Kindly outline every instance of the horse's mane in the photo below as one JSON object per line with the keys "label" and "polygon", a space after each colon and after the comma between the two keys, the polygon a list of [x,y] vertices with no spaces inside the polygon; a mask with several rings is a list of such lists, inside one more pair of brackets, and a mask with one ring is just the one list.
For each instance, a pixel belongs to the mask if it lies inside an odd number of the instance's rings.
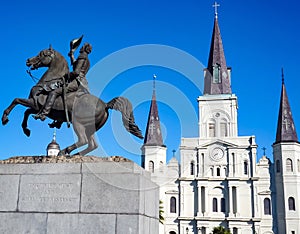
{"label": "horse's mane", "polygon": [[54,58],[53,62],[53,66],[55,66],[55,71],[57,71],[57,74],[64,75],[69,73],[69,66],[67,61],[63,55],[59,52],[53,49],[55,55]]}

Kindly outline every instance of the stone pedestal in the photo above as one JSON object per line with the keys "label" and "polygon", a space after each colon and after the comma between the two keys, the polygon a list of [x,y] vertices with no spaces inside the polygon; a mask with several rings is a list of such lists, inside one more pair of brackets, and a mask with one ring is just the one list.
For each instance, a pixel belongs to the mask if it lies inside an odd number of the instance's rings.
{"label": "stone pedestal", "polygon": [[157,185],[151,182],[149,174],[140,167],[132,162],[117,162],[105,160],[101,162],[87,163],[44,163],[22,164],[0,164],[0,233],[33,233],[42,234],[73,233],[128,234],[149,234],[158,233],[159,193]]}

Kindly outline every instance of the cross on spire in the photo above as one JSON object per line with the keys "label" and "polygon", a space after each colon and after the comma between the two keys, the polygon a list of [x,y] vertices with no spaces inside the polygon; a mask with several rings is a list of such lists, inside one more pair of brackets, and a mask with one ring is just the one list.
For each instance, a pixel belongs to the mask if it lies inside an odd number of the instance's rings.
{"label": "cross on spire", "polygon": [[263,155],[266,155],[266,147],[262,147],[263,153]]}
{"label": "cross on spire", "polygon": [[215,18],[219,17],[218,16],[218,7],[221,5],[219,4],[215,1],[214,5],[212,5],[215,9]]}
{"label": "cross on spire", "polygon": [[157,74],[153,74],[153,90],[154,92],[156,88],[155,85],[155,80],[157,76],[155,75]]}

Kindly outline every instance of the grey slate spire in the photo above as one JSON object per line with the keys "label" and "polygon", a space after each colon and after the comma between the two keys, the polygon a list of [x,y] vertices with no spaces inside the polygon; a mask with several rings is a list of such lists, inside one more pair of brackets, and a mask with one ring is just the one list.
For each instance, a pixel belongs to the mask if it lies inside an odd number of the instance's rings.
{"label": "grey slate spire", "polygon": [[160,146],[164,146],[163,143],[160,125],[160,121],[159,117],[157,104],[156,99],[155,84],[155,80],[156,76],[154,74],[153,79],[153,91],[151,104],[149,113],[145,136],[144,145]]}
{"label": "grey slate spire", "polygon": [[216,13],[215,15],[213,33],[212,35],[210,51],[209,55],[208,64],[205,75],[204,94],[214,95],[223,94],[231,94],[230,75],[226,63],[223,46],[220,30],[218,23],[218,18]]}
{"label": "grey slate spire", "polygon": [[274,143],[285,142],[298,142],[298,140],[294,123],[290,106],[284,82],[284,78],[283,71],[282,72],[282,88],[281,93],[280,106],[278,118],[277,130],[276,137],[276,142]]}

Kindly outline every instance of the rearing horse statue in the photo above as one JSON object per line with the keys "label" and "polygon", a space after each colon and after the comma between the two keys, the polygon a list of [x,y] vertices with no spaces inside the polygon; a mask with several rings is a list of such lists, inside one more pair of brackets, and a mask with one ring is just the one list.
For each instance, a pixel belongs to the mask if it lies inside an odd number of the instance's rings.
{"label": "rearing horse statue", "polygon": [[[74,150],[82,146],[87,145],[87,148],[76,154],[85,155],[98,147],[95,137],[95,132],[101,128],[107,121],[109,114],[108,109],[113,109],[121,112],[123,124],[127,131],[141,139],[143,138],[140,130],[135,122],[132,110],[132,106],[129,100],[123,97],[117,97],[106,103],[97,97],[90,94],[86,94],[75,92],[69,92],[65,98],[66,102],[64,104],[64,98],[61,96],[57,97],[50,113],[46,116],[60,123],[67,122],[66,113],[78,138],[77,142],[60,151],[60,155],[70,154]],[[45,103],[48,94],[43,93],[43,87],[49,82],[61,82],[69,73],[69,69],[68,64],[64,57],[58,52],[51,48],[40,51],[38,55],[27,60],[26,65],[32,69],[37,69],[41,67],[48,67],[48,69],[43,75],[39,81],[31,90],[28,99],[19,98],[15,98],[9,106],[4,111],[2,117],[2,124],[5,125],[9,121],[8,116],[15,106],[19,104],[29,108],[25,112],[22,124],[23,132],[28,136],[30,136],[30,131],[27,126],[28,117],[32,114],[37,114],[41,109]],[[65,106],[67,109],[67,114],[65,111]]]}

